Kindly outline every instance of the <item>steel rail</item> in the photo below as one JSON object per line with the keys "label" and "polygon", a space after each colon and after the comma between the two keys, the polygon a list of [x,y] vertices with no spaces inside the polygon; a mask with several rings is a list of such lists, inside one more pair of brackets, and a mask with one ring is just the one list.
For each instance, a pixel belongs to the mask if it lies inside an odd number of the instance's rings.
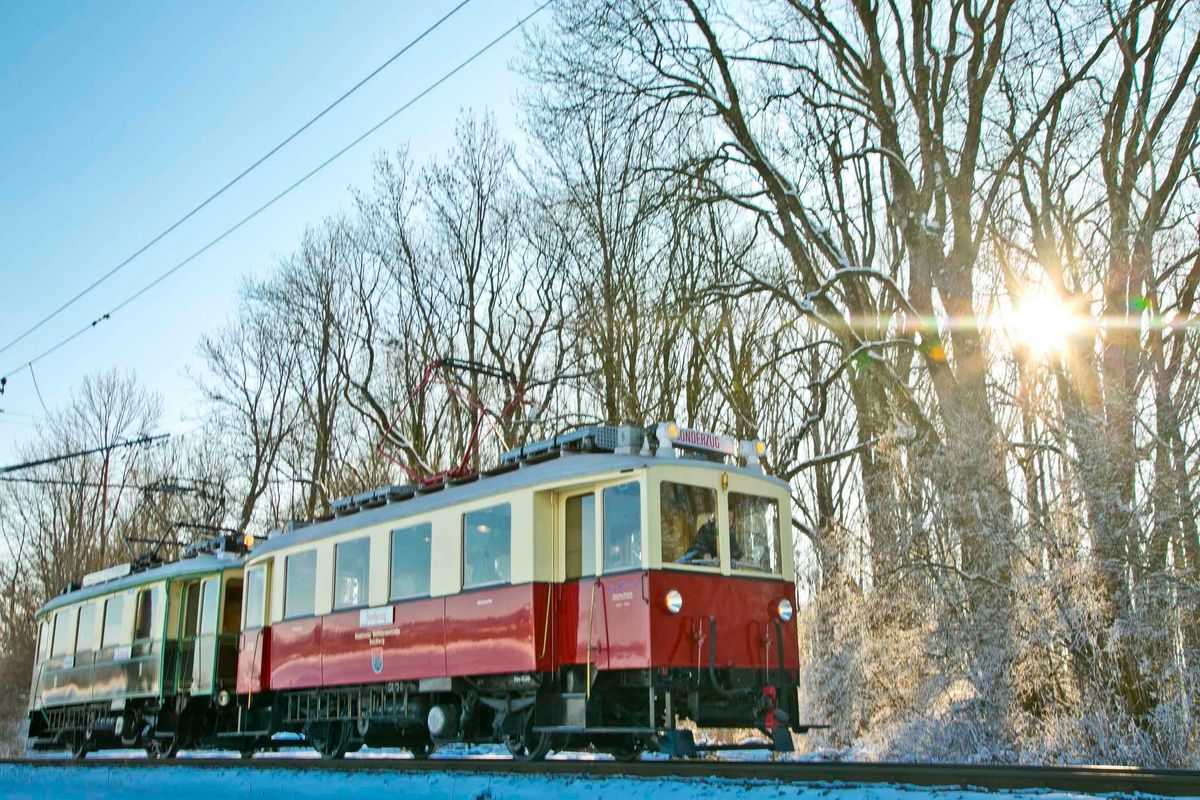
{"label": "steel rail", "polygon": [[143,768],[251,769],[256,770],[350,772],[433,772],[483,774],[557,776],[756,780],[788,784],[801,783],[855,785],[892,783],[929,787],[996,790],[1031,790],[1044,789],[1101,794],[1116,793],[1173,796],[1200,796],[1200,771],[1149,769],[1121,766],[1048,766],[875,763],[690,760],[621,762],[581,760],[553,760],[537,763],[471,758],[437,758],[419,761],[396,758],[350,758],[334,761],[309,758],[269,757],[246,761],[229,758],[185,758],[167,762],[136,759],[102,758],[79,761],[58,758],[0,759],[0,765],[74,769]]}

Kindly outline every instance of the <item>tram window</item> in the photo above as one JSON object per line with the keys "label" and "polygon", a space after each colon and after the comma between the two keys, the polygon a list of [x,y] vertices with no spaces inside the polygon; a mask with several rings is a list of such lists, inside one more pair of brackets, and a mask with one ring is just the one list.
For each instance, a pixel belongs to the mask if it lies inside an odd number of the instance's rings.
{"label": "tram window", "polygon": [[201,585],[199,580],[186,585],[184,592],[184,602],[183,637],[189,639],[195,637],[198,625],[200,606],[200,595]]}
{"label": "tram window", "polygon": [[603,517],[604,571],[609,572],[641,567],[641,512],[640,485],[636,482],[631,482],[603,489]]}
{"label": "tram window", "polygon": [[49,629],[46,623],[44,622],[39,625],[39,639],[37,653],[37,662],[45,661],[49,647]]}
{"label": "tram window", "polygon": [[102,649],[120,644],[124,611],[124,595],[116,595],[105,600],[103,628],[101,643]]}
{"label": "tram window", "polygon": [[391,576],[390,599],[394,600],[407,598],[428,596],[430,587],[432,526],[429,522],[391,531]]}
{"label": "tram window", "polygon": [[464,588],[508,582],[510,578],[511,554],[511,509],[509,503],[463,514],[463,551],[464,555],[463,580]]}
{"label": "tram window", "polygon": [[719,530],[716,519],[717,505],[717,494],[715,489],[663,481],[660,486],[660,505],[662,560],[664,564],[674,563],[713,567],[720,566],[719,542]]}
{"label": "tram window", "polygon": [[134,639],[136,641],[155,638],[155,621],[158,616],[158,609],[161,589],[157,586],[141,590],[138,594],[136,609]]}
{"label": "tram window", "polygon": [[53,641],[51,649],[51,657],[57,657],[64,656],[70,653],[72,644],[71,629],[77,610],[73,608],[68,610],[59,611],[55,616],[53,626]]}
{"label": "tram window", "polygon": [[235,634],[239,632],[239,627],[242,623],[242,581],[235,579],[226,579],[224,587],[224,595],[223,612],[221,622],[221,632],[225,634]]}
{"label": "tram window", "polygon": [[80,608],[77,627],[75,647],[75,653],[86,653],[93,650],[95,642],[96,608],[96,603],[88,603]]}
{"label": "tram window", "polygon": [[595,517],[595,494],[590,493],[568,497],[565,504],[566,528],[566,575],[568,579],[595,575],[595,548],[596,544]]}
{"label": "tram window", "polygon": [[335,610],[364,606],[368,604],[370,545],[370,539],[365,537],[337,544],[335,548],[335,571],[334,606]]}
{"label": "tram window", "polygon": [[218,588],[218,581],[213,577],[202,582],[199,634],[203,636],[215,634],[217,630],[219,593]]}
{"label": "tram window", "polygon": [[732,564],[735,569],[745,569],[777,574],[782,571],[778,503],[776,499],[730,492],[729,497],[729,512]]}
{"label": "tram window", "polygon": [[292,618],[310,616],[315,613],[316,558],[316,550],[310,550],[290,556],[285,559],[285,585],[284,618]]}
{"label": "tram window", "polygon": [[261,566],[247,571],[246,576],[244,629],[251,630],[262,628],[265,623],[264,614],[265,608],[266,566]]}

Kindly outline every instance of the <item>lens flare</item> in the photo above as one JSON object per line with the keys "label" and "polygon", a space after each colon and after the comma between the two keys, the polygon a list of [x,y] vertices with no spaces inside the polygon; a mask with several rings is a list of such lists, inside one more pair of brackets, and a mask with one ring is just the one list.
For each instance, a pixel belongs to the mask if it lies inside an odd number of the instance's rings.
{"label": "lens flare", "polygon": [[1064,352],[1072,336],[1076,335],[1083,328],[1083,321],[1067,302],[1050,291],[1038,290],[1026,294],[1003,320],[1003,324],[1012,340],[1031,355],[1040,357]]}

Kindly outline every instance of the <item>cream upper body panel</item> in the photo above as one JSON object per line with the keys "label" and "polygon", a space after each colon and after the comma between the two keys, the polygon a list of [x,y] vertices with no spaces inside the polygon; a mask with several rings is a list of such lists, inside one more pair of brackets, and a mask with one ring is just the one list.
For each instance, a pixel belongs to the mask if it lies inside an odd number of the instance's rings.
{"label": "cream upper body panel", "polygon": [[[432,597],[451,595],[464,590],[464,514],[506,505],[510,515],[509,572],[505,584],[563,581],[560,503],[565,496],[593,489],[600,498],[605,488],[634,482],[638,483],[643,541],[640,568],[662,568],[657,537],[657,496],[659,481],[670,480],[770,496],[779,501],[783,528],[790,519],[790,495],[786,483],[751,470],[699,460],[606,454],[566,454],[560,457],[378,507],[319,522],[290,532],[276,534],[253,551],[247,559],[247,570],[268,566],[267,625],[284,619],[288,558],[316,559],[312,615],[325,615],[334,610],[336,547],[365,538],[369,541],[369,578],[362,607],[379,607],[394,600],[390,595],[392,559],[404,555],[392,553],[392,532],[423,523],[430,525],[428,594]],[[790,536],[784,549],[783,576],[791,575]]]}

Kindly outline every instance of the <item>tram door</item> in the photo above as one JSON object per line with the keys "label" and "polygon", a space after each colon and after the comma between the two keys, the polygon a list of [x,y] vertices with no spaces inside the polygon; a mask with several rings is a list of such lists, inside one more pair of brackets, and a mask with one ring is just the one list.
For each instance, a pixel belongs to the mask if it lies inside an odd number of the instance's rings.
{"label": "tram door", "polygon": [[214,683],[214,669],[217,658],[217,623],[220,619],[221,607],[221,577],[214,576],[200,581],[187,581],[180,592],[179,639],[179,658],[176,662],[175,689],[178,693],[211,694]]}
{"label": "tram door", "polygon": [[216,636],[216,672],[212,690],[227,689],[235,689],[238,663],[238,642],[242,621],[243,584],[240,578],[228,578],[224,581],[222,609],[220,613],[219,632]]}
{"label": "tram door", "polygon": [[269,666],[269,630],[267,626],[268,592],[270,581],[269,564],[262,564],[246,570],[244,581],[244,599],[242,607],[242,631],[238,637],[237,690],[239,694],[255,694],[267,688],[266,673]]}
{"label": "tram door", "polygon": [[561,549],[560,570],[565,579],[559,588],[557,623],[560,662],[564,664],[582,664],[594,670],[607,669],[608,663],[606,604],[604,587],[597,576],[600,545],[598,540],[599,516],[597,492],[592,491],[565,494],[559,496],[558,513]]}
{"label": "tram door", "polygon": [[202,583],[199,579],[184,582],[180,591],[180,607],[175,646],[175,670],[174,679],[176,693],[189,693],[193,691],[196,675],[197,647],[197,637],[201,606],[201,595]]}
{"label": "tram door", "polygon": [[199,615],[193,648],[192,685],[192,694],[211,694],[214,686],[214,664],[216,660],[220,594],[220,578],[213,576],[200,582]]}

